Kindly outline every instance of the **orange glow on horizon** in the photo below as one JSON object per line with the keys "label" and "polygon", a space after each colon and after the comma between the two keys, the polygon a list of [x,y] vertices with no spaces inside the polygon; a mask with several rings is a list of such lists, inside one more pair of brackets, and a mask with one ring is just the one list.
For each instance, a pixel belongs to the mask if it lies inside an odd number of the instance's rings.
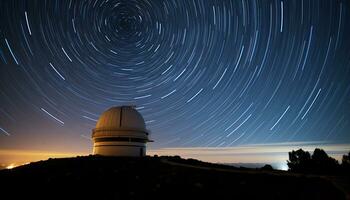
{"label": "orange glow on horizon", "polygon": [[87,153],[59,152],[49,152],[45,151],[29,150],[6,149],[0,149],[0,163],[3,167],[2,168],[12,169],[12,168],[32,162],[34,162],[42,160],[46,160],[50,158],[58,158],[71,157],[75,157],[81,155],[88,155]]}
{"label": "orange glow on horizon", "polygon": [[18,166],[14,164],[11,164],[7,166],[6,169],[12,169]]}
{"label": "orange glow on horizon", "polygon": [[[265,163],[263,164],[277,163],[279,169],[284,169],[286,164],[286,160],[288,160],[288,152],[301,148],[312,153],[315,148],[323,148],[329,155],[338,160],[341,160],[342,155],[347,154],[350,150],[350,144],[318,144],[296,143],[277,143],[275,144],[266,144],[246,145],[242,146],[221,148],[207,147],[177,148],[148,149],[146,154],[151,156],[155,155],[164,156],[173,156],[177,155],[183,158],[192,158],[208,162],[219,163]],[[28,163],[42,160],[46,160],[50,158],[58,158],[82,156],[91,154],[91,152],[55,152],[32,150],[4,149],[0,149],[0,165],[2,169],[7,168],[11,168]]]}

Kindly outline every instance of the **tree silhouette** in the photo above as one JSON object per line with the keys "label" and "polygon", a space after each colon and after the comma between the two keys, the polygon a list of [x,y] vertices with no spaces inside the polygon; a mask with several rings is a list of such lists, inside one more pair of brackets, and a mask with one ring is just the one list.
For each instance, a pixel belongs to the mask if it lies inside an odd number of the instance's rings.
{"label": "tree silhouette", "polygon": [[[323,174],[335,174],[340,173],[340,166],[337,160],[327,155],[327,153],[322,149],[316,148],[311,157],[309,152],[300,149],[296,151],[289,152],[289,159],[287,162],[290,171],[302,173]],[[345,165],[349,164],[349,156],[345,155],[343,157],[343,163],[348,163],[343,165]]]}
{"label": "tree silhouette", "polygon": [[342,160],[342,162],[341,167],[344,174],[350,175],[350,151],[347,155],[343,155]]}
{"label": "tree silhouette", "polygon": [[349,151],[348,155],[343,155],[342,160],[342,165],[345,166],[350,167],[350,153]]}
{"label": "tree silhouette", "polygon": [[296,172],[306,172],[310,170],[311,157],[309,152],[300,149],[296,151],[289,152],[289,159],[287,162],[287,164],[290,170]]}
{"label": "tree silhouette", "polygon": [[335,173],[339,167],[339,164],[337,160],[333,158],[328,156],[326,152],[322,149],[316,148],[313,153],[312,158],[313,172],[318,173],[326,173],[328,174]]}

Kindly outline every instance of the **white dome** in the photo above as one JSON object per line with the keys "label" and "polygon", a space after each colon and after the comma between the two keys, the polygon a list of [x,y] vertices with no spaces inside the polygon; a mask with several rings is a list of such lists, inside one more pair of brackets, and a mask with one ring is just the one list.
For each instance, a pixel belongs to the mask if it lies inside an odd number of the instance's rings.
{"label": "white dome", "polygon": [[96,125],[95,131],[96,130],[123,130],[128,129],[142,131],[146,131],[145,124],[144,120],[141,114],[131,106],[121,106],[119,107],[113,107],[109,109],[102,113]]}
{"label": "white dome", "polygon": [[151,141],[148,137],[148,132],[146,128],[144,120],[141,114],[131,106],[122,106],[118,107],[113,107],[109,109],[102,113],[96,125],[96,128],[92,130],[93,148],[93,154],[108,156],[145,156],[146,148],[146,143]]}

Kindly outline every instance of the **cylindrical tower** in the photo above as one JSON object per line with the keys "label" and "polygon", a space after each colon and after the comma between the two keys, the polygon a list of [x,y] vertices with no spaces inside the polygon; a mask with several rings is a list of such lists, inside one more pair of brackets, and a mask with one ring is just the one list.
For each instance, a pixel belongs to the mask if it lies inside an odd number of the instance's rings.
{"label": "cylindrical tower", "polygon": [[92,130],[93,148],[93,154],[99,155],[110,156],[146,156],[146,142],[149,142],[148,136],[149,134],[146,128],[144,120],[141,114],[131,106],[121,106],[119,107],[113,107],[104,112],[100,117],[96,125],[96,128]]}

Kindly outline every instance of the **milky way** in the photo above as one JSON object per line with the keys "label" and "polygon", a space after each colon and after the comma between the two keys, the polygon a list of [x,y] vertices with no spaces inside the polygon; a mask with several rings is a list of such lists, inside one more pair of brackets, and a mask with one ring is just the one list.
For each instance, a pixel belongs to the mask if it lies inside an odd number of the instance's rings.
{"label": "milky way", "polygon": [[[334,142],[350,142],[350,1],[285,1],[232,1],[182,0],[68,1],[41,1],[5,0],[0,2],[0,137],[1,146],[11,146],[17,138],[34,137],[38,139],[48,134],[53,140],[58,133],[65,138],[77,142],[90,144],[89,137],[98,117],[104,110],[115,105],[136,105],[138,110],[142,113],[151,132],[155,147],[227,147],[245,144],[259,144],[279,142],[313,141]],[[22,127],[33,127],[26,130]]]}

